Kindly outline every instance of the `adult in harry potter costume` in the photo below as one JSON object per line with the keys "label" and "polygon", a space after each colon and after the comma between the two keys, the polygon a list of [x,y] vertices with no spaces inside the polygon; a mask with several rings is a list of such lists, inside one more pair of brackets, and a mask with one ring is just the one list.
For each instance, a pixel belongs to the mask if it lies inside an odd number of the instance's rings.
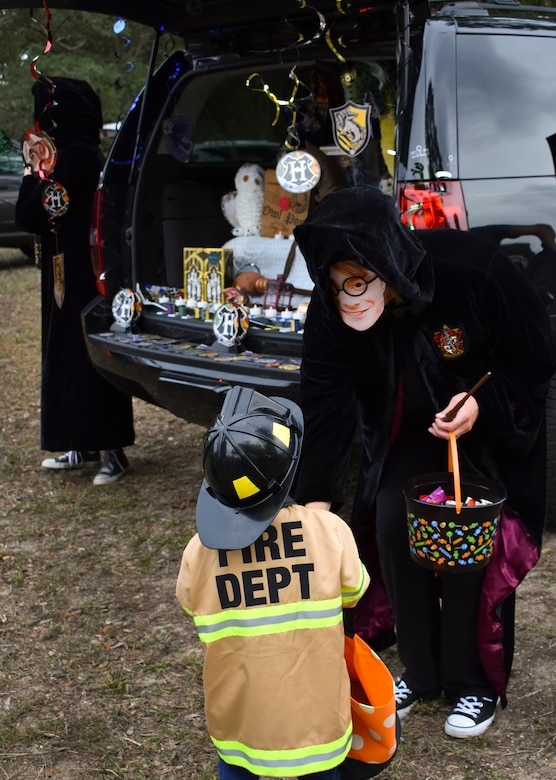
{"label": "adult in harry potter costume", "polygon": [[[41,423],[41,448],[50,452],[65,451],[62,455],[45,459],[42,464],[45,468],[58,469],[99,468],[93,484],[102,485],[113,483],[122,477],[130,465],[122,448],[134,444],[134,433],[131,397],[116,389],[97,372],[89,360],[81,324],[81,311],[97,295],[96,284],[90,261],[89,242],[89,225],[92,202],[103,164],[103,156],[99,148],[102,119],[100,100],[88,83],[76,79],[53,77],[34,83],[32,90],[35,102],[35,129],[24,145],[25,169],[16,208],[16,221],[21,228],[35,234],[40,242],[42,346]],[[45,157],[49,151],[49,144],[44,132],[55,144],[55,167],[45,175]]]}
{"label": "adult in harry potter costume", "polygon": [[[403,718],[419,700],[444,695],[454,706],[445,723],[446,734],[464,738],[482,734],[493,721],[498,700],[506,705],[506,685],[512,661],[515,588],[538,559],[545,513],[545,393],[556,364],[556,347],[551,325],[538,296],[511,261],[493,245],[464,232],[448,230],[411,231],[402,225],[392,200],[374,187],[362,185],[328,195],[295,233],[315,285],[304,334],[300,403],[305,417],[304,447],[294,495],[300,504],[338,510],[344,500],[344,486],[357,424],[360,430],[360,469],[351,522],[374,583],[355,611],[355,631],[378,649],[395,641],[404,671],[396,685],[397,713]],[[403,486],[420,473],[446,471],[449,431],[457,436],[461,472],[485,476],[502,482],[508,492],[491,560],[486,568],[449,575],[422,568],[410,558]],[[466,401],[451,423],[441,418],[488,371],[492,376]]]}

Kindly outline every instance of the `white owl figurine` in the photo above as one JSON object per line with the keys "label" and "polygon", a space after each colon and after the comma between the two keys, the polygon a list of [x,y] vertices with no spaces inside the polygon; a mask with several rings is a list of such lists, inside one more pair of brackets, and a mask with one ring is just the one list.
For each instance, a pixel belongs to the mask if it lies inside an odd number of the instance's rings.
{"label": "white owl figurine", "polygon": [[221,202],[223,212],[225,217],[233,227],[232,232],[234,236],[260,236],[264,197],[264,169],[257,165],[246,163],[239,168],[234,179],[236,190],[223,196]]}

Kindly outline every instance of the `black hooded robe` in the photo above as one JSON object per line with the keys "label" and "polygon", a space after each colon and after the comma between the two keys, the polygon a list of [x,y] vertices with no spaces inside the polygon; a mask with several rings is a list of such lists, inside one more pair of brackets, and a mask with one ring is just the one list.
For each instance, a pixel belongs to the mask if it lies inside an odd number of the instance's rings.
{"label": "black hooded robe", "polygon": [[[515,588],[538,558],[545,515],[545,398],[549,380],[556,367],[556,345],[551,323],[538,296],[517,268],[496,247],[466,233],[451,230],[411,231],[402,226],[392,201],[373,187],[362,186],[329,195],[295,234],[315,285],[304,334],[300,403],[305,417],[305,439],[295,490],[298,502],[330,501],[336,511],[344,501],[344,488],[356,426],[360,426],[361,460],[352,521],[373,581],[368,597],[356,613],[356,632],[377,646],[394,625],[380,572],[373,527],[376,497],[398,441],[406,444],[402,454],[417,474],[438,470],[438,459],[447,457],[447,443],[426,433],[436,410],[444,408],[455,393],[466,391],[488,370],[493,374],[475,395],[481,411],[472,431],[458,439],[461,470],[502,481],[508,495],[492,558],[484,575],[477,630],[481,660],[490,683],[505,704],[505,691],[513,650],[513,599]],[[360,333],[343,324],[334,307],[329,290],[329,268],[335,262],[352,259],[371,269],[404,297],[404,305],[388,309],[371,329]],[[407,567],[418,566],[412,562],[407,549]]]}
{"label": "black hooded robe", "polygon": [[[54,90],[51,96],[47,85],[37,81],[33,87],[35,99],[35,118],[53,140],[57,151],[56,166],[49,178],[65,187],[69,197],[69,208],[63,216],[51,219],[44,207],[45,188],[48,183],[35,174],[24,177],[16,207],[16,221],[21,228],[38,235],[41,245],[41,312],[42,334],[41,435],[41,448],[53,452],[70,450],[89,451],[115,449],[134,444],[132,398],[118,390],[100,375],[89,360],[81,323],[81,311],[98,294],[90,260],[89,242],[90,212],[104,159],[98,145],[102,116],[98,97],[87,83],[79,80],[53,77]],[[53,256],[63,254],[64,282],[63,302],[59,308],[54,295],[54,271]]]}

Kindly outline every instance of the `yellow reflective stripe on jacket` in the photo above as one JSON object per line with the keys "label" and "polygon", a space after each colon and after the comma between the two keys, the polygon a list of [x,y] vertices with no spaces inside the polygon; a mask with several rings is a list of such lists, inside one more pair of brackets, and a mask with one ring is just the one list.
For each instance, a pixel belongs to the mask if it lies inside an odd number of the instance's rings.
{"label": "yellow reflective stripe on jacket", "polygon": [[264,750],[251,748],[239,742],[212,739],[221,758],[225,761],[245,768],[255,774],[262,774],[281,777],[283,770],[289,769],[304,770],[303,775],[324,771],[338,766],[347,755],[351,746],[352,736],[352,725],[350,724],[344,734],[338,739],[329,743],[319,744],[306,747],[288,750]]}
{"label": "yellow reflective stripe on jacket", "polygon": [[255,608],[226,610],[212,615],[194,615],[194,619],[201,641],[207,643],[231,636],[256,636],[281,633],[303,629],[312,629],[333,626],[342,621],[342,599],[338,597],[333,599],[317,601],[301,601],[288,604],[281,604]]}
{"label": "yellow reflective stripe on jacket", "polygon": [[344,605],[349,604],[360,598],[367,588],[368,584],[366,570],[360,560],[360,577],[357,586],[353,588],[342,588],[342,604]]}

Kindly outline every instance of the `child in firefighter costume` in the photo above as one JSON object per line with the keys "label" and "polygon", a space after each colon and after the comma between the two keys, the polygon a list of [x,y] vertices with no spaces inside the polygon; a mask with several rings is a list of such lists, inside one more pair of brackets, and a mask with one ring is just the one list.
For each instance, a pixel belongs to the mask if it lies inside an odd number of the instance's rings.
{"label": "child in firefighter costume", "polygon": [[[294,497],[305,506],[338,509],[344,501],[344,486],[357,424],[360,432],[360,471],[351,521],[362,557],[372,576],[372,586],[355,610],[355,631],[377,649],[396,641],[403,672],[396,689],[399,716],[404,718],[419,700],[445,695],[452,708],[445,721],[444,732],[455,737],[474,737],[484,732],[493,721],[498,700],[505,707],[507,682],[512,662],[515,588],[538,559],[545,512],[545,396],[556,365],[556,348],[552,326],[538,294],[499,248],[460,230],[411,231],[402,224],[392,199],[373,187],[363,185],[329,194],[294,232],[315,285],[304,334],[300,404],[305,418],[304,447]],[[446,472],[449,432],[458,437],[461,471],[502,482],[507,494],[490,562],[485,568],[444,575],[420,566],[410,558],[406,511],[402,489],[411,479],[426,472]],[[441,419],[487,371],[492,374],[449,423]]]}
{"label": "child in firefighter costume", "polygon": [[205,648],[204,683],[207,727],[220,758],[218,766],[220,780],[241,780],[259,776],[340,779],[339,767],[350,750],[352,738],[349,678],[344,660],[343,608],[355,605],[369,584],[368,572],[360,561],[352,531],[341,518],[327,511],[306,509],[294,503],[288,494],[299,461],[303,423],[299,407],[283,398],[269,399],[252,390],[236,387],[228,392],[220,414],[206,435],[203,460],[204,478],[196,510],[198,532],[185,548],[177,585],[177,599],[192,617]]}

